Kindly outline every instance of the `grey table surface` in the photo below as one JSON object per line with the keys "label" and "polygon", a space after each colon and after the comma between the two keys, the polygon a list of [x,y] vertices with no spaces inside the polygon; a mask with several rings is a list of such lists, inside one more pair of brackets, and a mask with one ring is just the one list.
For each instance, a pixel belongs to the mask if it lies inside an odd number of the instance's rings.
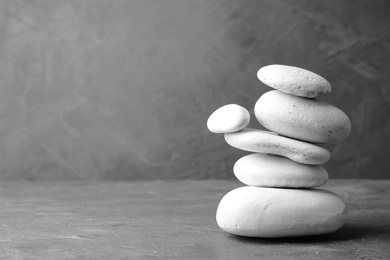
{"label": "grey table surface", "polygon": [[243,185],[236,181],[226,181],[212,180],[203,181],[185,180],[186,181],[115,182],[1,182],[0,187],[0,259],[242,259],[390,259],[390,180],[330,180],[323,188],[334,191],[344,198],[349,209],[349,217],[346,225],[336,232],[327,235],[297,238],[271,239],[259,239],[239,237],[227,234],[218,227],[215,220],[215,214],[219,201],[228,191]]}

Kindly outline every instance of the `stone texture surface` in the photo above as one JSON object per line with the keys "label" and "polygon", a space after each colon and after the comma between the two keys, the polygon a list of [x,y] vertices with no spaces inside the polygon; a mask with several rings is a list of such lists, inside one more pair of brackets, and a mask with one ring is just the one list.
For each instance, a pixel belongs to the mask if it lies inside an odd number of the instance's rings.
{"label": "stone texture surface", "polygon": [[[6,0],[0,2],[0,179],[20,179],[31,180],[54,179],[133,179],[234,178],[232,171],[233,163],[244,154],[229,147],[220,136],[209,133],[205,125],[208,117],[215,109],[229,103],[237,103],[251,110],[252,116],[254,103],[268,88],[257,80],[256,73],[261,66],[278,63],[297,66],[318,72],[332,84],[332,93],[323,99],[345,111],[352,121],[352,135],[335,149],[332,159],[326,166],[331,178],[388,178],[390,144],[390,98],[388,69],[390,65],[390,4],[387,0],[364,1],[289,1],[219,0],[113,1]],[[253,119],[252,127],[259,127]]]}

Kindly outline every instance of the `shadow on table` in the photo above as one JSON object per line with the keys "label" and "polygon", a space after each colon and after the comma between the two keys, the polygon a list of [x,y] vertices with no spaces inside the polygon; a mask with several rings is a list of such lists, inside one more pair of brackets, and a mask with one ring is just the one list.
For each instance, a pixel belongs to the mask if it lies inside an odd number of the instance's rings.
{"label": "shadow on table", "polygon": [[338,241],[342,241],[360,239],[372,239],[379,238],[383,236],[390,236],[390,232],[389,229],[384,229],[383,226],[376,226],[372,225],[368,226],[349,225],[347,224],[337,231],[332,233],[323,235],[302,237],[280,238],[254,238],[230,235],[233,239],[241,242],[248,243],[270,244],[277,243],[292,243],[290,244],[298,243],[302,244],[309,243],[311,244],[316,243],[322,243]]}

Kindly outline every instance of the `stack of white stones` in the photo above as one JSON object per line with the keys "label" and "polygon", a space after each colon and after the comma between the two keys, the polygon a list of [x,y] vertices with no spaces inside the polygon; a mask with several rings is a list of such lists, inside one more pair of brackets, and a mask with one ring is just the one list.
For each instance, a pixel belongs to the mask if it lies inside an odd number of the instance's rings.
{"label": "stack of white stones", "polygon": [[331,91],[331,86],[326,79],[310,71],[296,67],[281,65],[270,65],[260,69],[257,75],[261,82],[275,89],[262,95],[256,104],[254,110],[256,118],[264,127],[272,132],[246,128],[250,120],[250,115],[246,108],[233,104],[224,106],[215,111],[208,119],[207,126],[212,133],[224,133],[226,142],[233,147],[254,153],[243,157],[236,162],[233,170],[236,177],[247,186],[241,187],[231,191],[221,200],[217,210],[217,223],[224,230],[232,234],[253,237],[284,237],[326,234],[338,230],[346,221],[347,209],[343,200],[334,193],[323,189],[315,188],[323,185],[328,179],[328,173],[321,165],[330,160],[330,148],[334,148],[337,143],[347,138],[351,130],[351,122],[346,114],[334,106],[318,99]]}

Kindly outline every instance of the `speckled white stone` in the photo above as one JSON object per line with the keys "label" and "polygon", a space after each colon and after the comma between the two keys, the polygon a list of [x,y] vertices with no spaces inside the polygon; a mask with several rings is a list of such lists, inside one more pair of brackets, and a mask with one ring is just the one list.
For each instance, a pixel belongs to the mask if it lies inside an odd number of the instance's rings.
{"label": "speckled white stone", "polygon": [[231,191],[225,195],[219,204],[216,215],[216,219],[219,226],[226,232],[236,235],[252,237],[286,237],[303,236],[324,234],[333,232],[342,227],[346,220],[347,216],[347,209],[343,200],[336,194],[326,190],[320,189],[285,189],[244,186]]}
{"label": "speckled white stone", "polygon": [[223,106],[218,109],[210,115],[207,122],[207,126],[210,131],[214,133],[226,133],[235,132],[240,130],[244,128],[249,124],[250,120],[250,115],[247,109],[241,106],[234,104],[230,104]]}
{"label": "speckled white stone", "polygon": [[299,97],[281,92],[277,90],[273,90],[262,95],[257,102],[254,109],[255,115],[258,121],[267,129],[278,133],[282,135],[301,140],[316,143],[335,143],[345,140],[349,135],[351,131],[351,124],[350,120],[346,114],[338,108],[326,102],[315,99],[311,99]]}
{"label": "speckled white stone", "polygon": [[317,165],[326,163],[330,159],[330,155],[329,151],[322,147],[309,143],[273,134],[266,131],[248,128],[246,128],[238,132],[230,133],[225,134],[225,139],[228,144],[236,148],[247,151],[253,152],[273,154],[283,156],[299,163]]}
{"label": "speckled white stone", "polygon": [[283,65],[270,65],[263,67],[258,71],[257,75],[260,81],[271,87],[286,93],[309,98],[317,98],[325,95],[331,91],[331,85],[326,79],[319,75],[313,72],[300,68],[291,66]]}
{"label": "speckled white stone", "polygon": [[250,186],[267,187],[277,187],[300,188],[318,187],[324,184],[328,179],[328,173],[323,167],[316,165],[305,165],[280,156],[260,153],[254,153],[240,158],[235,164],[233,170],[236,177],[243,183]]}

